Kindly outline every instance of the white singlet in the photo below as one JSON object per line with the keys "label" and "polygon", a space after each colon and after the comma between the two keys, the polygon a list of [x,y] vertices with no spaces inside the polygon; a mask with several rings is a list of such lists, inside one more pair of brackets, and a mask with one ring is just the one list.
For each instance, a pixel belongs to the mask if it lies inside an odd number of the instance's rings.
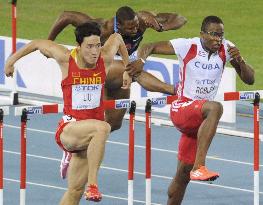
{"label": "white singlet", "polygon": [[179,83],[177,92],[178,96],[183,97],[183,96],[193,100],[203,99],[212,100],[215,98],[221,79],[225,64],[227,62],[230,60],[230,56],[227,50],[227,44],[234,46],[231,42],[224,39],[219,50],[211,55],[209,60],[208,57],[208,52],[202,47],[200,38],[196,37],[197,38],[187,39],[182,38],[174,39],[170,41],[174,49],[179,61],[180,70],[179,75]]}

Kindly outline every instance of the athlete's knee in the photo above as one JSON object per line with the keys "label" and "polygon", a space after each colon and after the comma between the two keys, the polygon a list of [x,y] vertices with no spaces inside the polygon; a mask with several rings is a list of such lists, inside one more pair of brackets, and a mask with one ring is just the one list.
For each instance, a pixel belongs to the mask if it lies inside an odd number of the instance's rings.
{"label": "athlete's knee", "polygon": [[111,126],[106,122],[102,121],[103,122],[97,123],[97,132],[100,133],[101,137],[102,135],[104,139],[108,139],[107,138],[111,130]]}
{"label": "athlete's knee", "polygon": [[109,122],[111,128],[111,132],[115,131],[120,129],[122,125],[122,121],[118,121],[114,122],[110,121],[112,122]]}
{"label": "athlete's knee", "polygon": [[223,112],[223,107],[221,103],[219,102],[213,102],[213,111],[212,109],[213,114],[218,116],[220,118],[222,116]]}
{"label": "athlete's knee", "polygon": [[205,104],[205,107],[206,117],[217,117],[218,119],[222,116],[223,112],[223,106],[220,102],[210,101],[212,102],[208,102],[206,106]]}
{"label": "athlete's knee", "polygon": [[106,116],[106,122],[108,122],[111,128],[111,132],[112,132],[121,128],[122,124],[123,115],[122,114],[120,115],[121,114],[117,115],[112,115],[114,114],[110,115],[109,114],[107,115]]}

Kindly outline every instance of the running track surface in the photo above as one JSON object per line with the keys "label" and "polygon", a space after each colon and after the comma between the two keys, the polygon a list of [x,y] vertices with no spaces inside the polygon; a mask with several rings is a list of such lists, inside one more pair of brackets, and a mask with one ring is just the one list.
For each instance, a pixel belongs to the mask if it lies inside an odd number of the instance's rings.
{"label": "running track surface", "polygon": [[[220,178],[211,184],[209,183],[193,182],[189,184],[183,203],[185,205],[249,205],[253,204],[253,140],[219,134],[216,135],[208,153],[207,165],[209,169],[220,172]],[[54,132],[61,115],[52,114],[44,116],[31,116],[28,122],[27,137],[27,178],[26,201],[26,205],[58,205],[59,201],[66,189],[66,181],[61,179],[59,175],[59,164],[62,153],[54,141]],[[127,185],[128,147],[128,121],[124,119],[123,126],[120,130],[111,133],[106,147],[106,151],[102,167],[99,173],[99,187],[104,195],[103,200],[98,204],[105,205],[123,205],[127,204]],[[177,161],[177,147],[180,134],[172,127],[162,127],[152,125],[152,204],[166,204],[166,196],[167,188],[172,178],[175,173]],[[19,204],[19,198],[20,158],[19,154],[20,146],[20,118],[9,115],[4,117],[4,204],[9,205],[15,205]],[[135,127],[135,168],[134,191],[135,205],[145,204],[145,180],[144,176],[145,168],[145,124],[136,122]],[[238,125],[248,131],[253,130],[253,118],[237,118]],[[263,204],[263,175],[261,171],[260,175],[260,204]],[[80,204],[95,204],[82,199]],[[262,170],[263,167],[261,159],[260,168]],[[262,121],[261,123],[261,134],[262,132]],[[263,152],[261,148],[260,157]]]}

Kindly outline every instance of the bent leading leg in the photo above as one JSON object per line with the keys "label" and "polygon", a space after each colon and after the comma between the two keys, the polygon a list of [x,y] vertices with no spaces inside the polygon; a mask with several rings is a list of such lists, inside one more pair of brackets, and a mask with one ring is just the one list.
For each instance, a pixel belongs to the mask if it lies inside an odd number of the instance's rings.
{"label": "bent leading leg", "polygon": [[212,181],[218,178],[219,174],[215,172],[211,171],[208,170],[205,166],[205,164],[207,153],[213,138],[216,132],[216,129],[223,112],[223,108],[221,104],[222,103],[208,101],[203,104],[202,109],[202,113],[204,120],[200,126],[198,130],[197,137],[197,148],[196,157],[193,169],[190,174],[190,178],[193,180]]}
{"label": "bent leading leg", "polygon": [[[126,112],[126,109],[108,109],[110,110],[105,110],[105,121],[109,123],[111,127],[111,131],[114,131],[120,129],[122,125],[122,121],[124,116]],[[126,90],[120,88],[113,90],[105,89],[105,99],[110,100],[125,99],[129,99],[130,97],[130,89]]]}
{"label": "bent leading leg", "polygon": [[220,102],[211,102],[207,101],[207,102],[203,104],[202,111],[202,113],[204,120],[199,128],[197,135],[197,149],[196,160],[194,165],[194,169],[198,167],[197,166],[201,165],[205,165],[205,161],[208,149],[216,132],[217,127],[220,119],[223,113],[223,108]]}
{"label": "bent leading leg", "polygon": [[[130,97],[130,89],[122,89],[123,79],[122,77],[124,69],[124,65],[121,61],[115,60],[112,64],[107,75],[105,86],[105,90],[104,97],[105,100],[129,99]],[[105,110],[105,120],[109,123],[111,127],[111,131],[117,130],[121,128],[123,118],[126,112],[126,109],[112,109],[110,110]]]}
{"label": "bent leading leg", "polygon": [[97,176],[100,165],[104,155],[105,145],[107,139],[110,132],[110,128],[109,124],[103,121],[97,120],[82,120],[80,121],[72,122],[65,126],[61,135],[61,141],[63,145],[67,150],[72,151],[85,150],[88,162],[88,168],[89,172],[85,174],[87,174],[88,182],[88,189],[85,195],[87,200],[97,201],[101,201],[101,195],[97,187]]}
{"label": "bent leading leg", "polygon": [[92,138],[89,144],[87,151],[87,153],[89,165],[88,185],[93,184],[98,184],[97,179],[98,171],[104,156],[106,140],[107,140],[110,132],[110,127],[108,123],[104,122],[103,121],[104,125],[99,126],[97,131],[95,135]]}

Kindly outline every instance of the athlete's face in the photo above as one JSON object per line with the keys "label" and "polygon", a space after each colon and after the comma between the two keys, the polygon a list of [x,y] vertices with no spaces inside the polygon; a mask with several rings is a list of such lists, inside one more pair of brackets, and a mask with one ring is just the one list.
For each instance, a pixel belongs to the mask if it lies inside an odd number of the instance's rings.
{"label": "athlete's face", "polygon": [[88,37],[85,37],[81,45],[80,46],[80,52],[81,56],[84,61],[85,64],[90,65],[95,65],[97,61],[101,51],[101,44],[100,37],[95,35],[92,35]]}
{"label": "athlete's face", "polygon": [[137,16],[134,16],[136,17],[132,20],[128,20],[121,22],[123,23],[118,23],[118,30],[120,34],[128,36],[135,36],[137,34],[139,27],[139,20]]}
{"label": "athlete's face", "polygon": [[215,52],[218,51],[222,43],[222,41],[224,38],[224,25],[220,23],[221,24],[215,23],[211,23],[209,24],[208,24],[205,31],[201,31],[201,33],[200,33],[203,45],[205,48],[206,49],[211,52]]}

